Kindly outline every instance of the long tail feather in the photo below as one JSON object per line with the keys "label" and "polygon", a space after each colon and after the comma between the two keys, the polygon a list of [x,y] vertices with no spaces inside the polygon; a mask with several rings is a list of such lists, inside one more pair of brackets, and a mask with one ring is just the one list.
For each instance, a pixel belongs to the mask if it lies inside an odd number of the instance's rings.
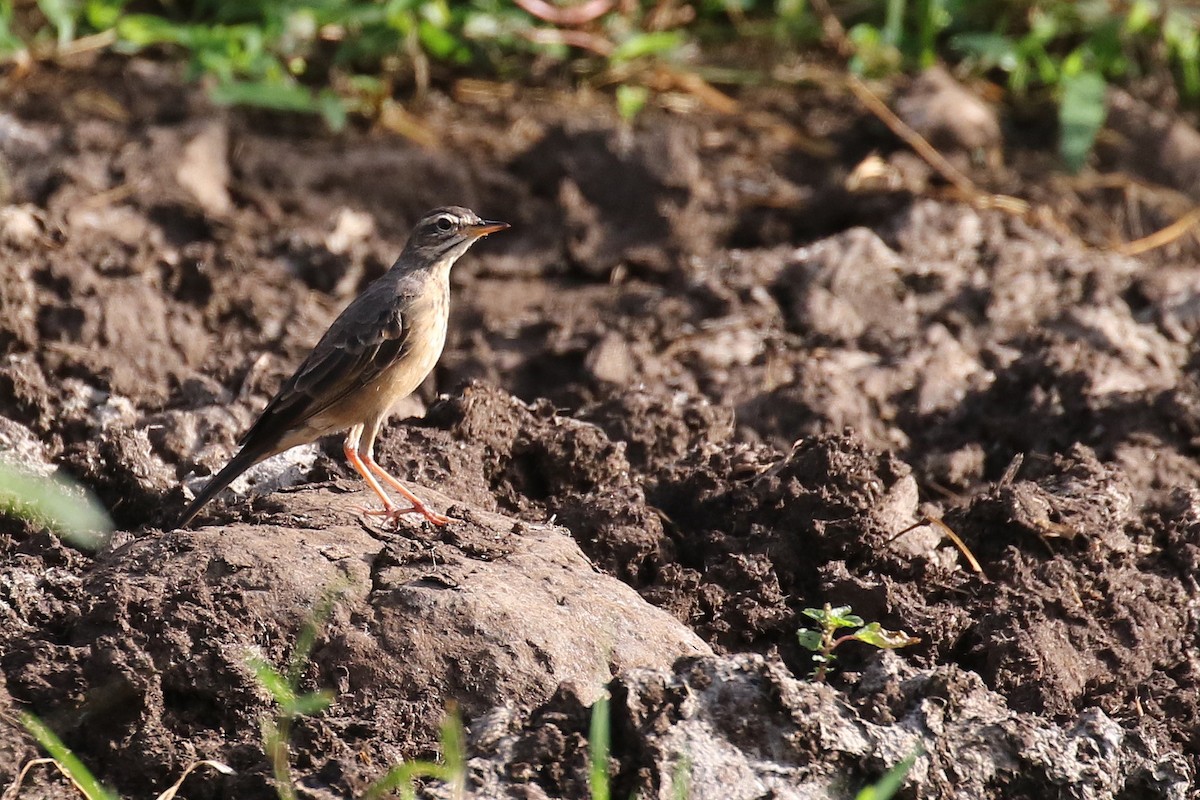
{"label": "long tail feather", "polygon": [[230,460],[228,464],[207,483],[183,513],[175,528],[182,528],[188,525],[205,505],[250,467],[262,459],[264,455],[256,448],[244,447]]}

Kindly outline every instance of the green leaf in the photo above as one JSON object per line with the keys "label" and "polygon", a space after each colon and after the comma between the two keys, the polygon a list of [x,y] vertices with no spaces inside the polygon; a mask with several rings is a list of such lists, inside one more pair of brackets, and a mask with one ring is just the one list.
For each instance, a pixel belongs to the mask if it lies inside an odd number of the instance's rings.
{"label": "green leaf", "polygon": [[827,604],[824,608],[819,609],[813,608],[806,608],[801,613],[819,622],[824,629],[861,626],[863,622],[861,618],[850,613],[852,607],[848,606],[831,607]]}
{"label": "green leaf", "polygon": [[323,690],[296,696],[293,702],[283,706],[282,710],[289,715],[298,717],[315,715],[325,710],[331,705],[334,695],[330,690]]}
{"label": "green leaf", "polygon": [[188,30],[187,26],[173,24],[164,18],[148,14],[132,14],[121,18],[116,25],[117,35],[123,43],[137,47],[145,47],[157,44],[183,44],[188,38]]}
{"label": "green leaf", "polygon": [[801,611],[804,615],[816,621],[824,623],[825,618],[825,613],[824,609],[812,608],[806,608]]}
{"label": "green leaf", "polygon": [[840,606],[828,610],[827,616],[825,622],[826,624],[835,628],[854,627],[860,626],[864,624],[862,618],[856,615],[850,614],[851,606]]}
{"label": "green leaf", "polygon": [[282,674],[264,659],[252,655],[248,660],[249,665],[254,673],[257,681],[262,687],[266,689],[276,703],[285,708],[294,705],[297,698],[294,690]]}
{"label": "green leaf", "polygon": [[1068,169],[1076,173],[1084,165],[1106,117],[1105,97],[1106,83],[1102,75],[1093,70],[1085,70],[1073,75],[1064,75],[1061,84],[1061,96],[1059,104],[1060,140],[1060,154]]}
{"label": "green leaf", "polygon": [[118,800],[118,796],[102,785],[55,733],[38,718],[28,713],[20,713],[20,720],[23,726],[39,744],[57,763],[61,769],[69,775],[71,779],[88,800]]}
{"label": "green leaf", "polygon": [[897,47],[901,45],[904,37],[904,30],[903,26],[907,4],[907,0],[886,0],[885,7],[885,21],[880,33],[880,38],[882,42],[888,45]]}
{"label": "green leaf", "polygon": [[245,105],[283,111],[314,113],[320,110],[317,100],[310,89],[296,84],[261,81],[235,81],[215,86],[210,95],[215,103],[229,105]]}
{"label": "green leaf", "polygon": [[399,789],[403,798],[409,799],[415,797],[413,782],[419,778],[431,778],[450,781],[453,777],[444,765],[428,761],[409,761],[393,767],[381,778],[369,786],[362,796],[364,800],[375,800],[391,795]]}
{"label": "green leaf", "polygon": [[347,121],[347,101],[332,90],[326,89],[318,94],[317,103],[319,110],[326,124],[331,131],[337,132],[343,130]]}
{"label": "green leaf", "polygon": [[963,33],[952,36],[949,41],[951,49],[975,59],[980,70],[986,70],[997,68],[1005,72],[1011,72],[1016,69],[1021,58],[1020,53],[1013,39],[1003,34],[985,32],[983,33]]}
{"label": "green leaf", "polygon": [[689,800],[692,796],[691,788],[692,766],[690,757],[686,753],[679,756],[672,773],[672,800]]}
{"label": "green leaf", "polygon": [[447,713],[443,719],[441,727],[441,733],[442,757],[450,774],[454,776],[465,775],[465,732],[461,717],[456,706],[452,706],[452,710]]}
{"label": "green leaf", "polygon": [[685,42],[681,31],[659,31],[655,32],[634,34],[619,44],[610,56],[610,61],[615,64],[644,57],[662,55],[676,50]]}
{"label": "green leaf", "polygon": [[639,114],[646,104],[649,97],[649,88],[639,85],[622,84],[616,88],[616,101],[618,112],[624,120],[631,121]]}
{"label": "green leaf", "polygon": [[87,549],[95,549],[102,545],[113,528],[111,520],[103,508],[79,485],[61,476],[44,478],[0,461],[0,513],[20,517],[45,526],[79,547]]}
{"label": "green leaf", "polygon": [[800,646],[811,651],[819,651],[822,646],[822,632],[810,629],[800,629],[797,634]]}
{"label": "green leaf", "polygon": [[850,62],[850,69],[856,73],[867,76],[874,76],[890,74],[896,72],[902,64],[903,57],[899,48],[884,41],[882,33],[872,25],[861,23],[852,27],[848,32],[848,37],[854,46],[854,54]]}
{"label": "green leaf", "polygon": [[90,26],[97,31],[102,31],[110,29],[116,24],[125,5],[127,0],[87,0],[84,9],[84,16]]}
{"label": "green leaf", "polygon": [[453,705],[441,722],[441,740],[443,764],[426,761],[405,762],[392,768],[380,779],[370,785],[362,796],[364,800],[374,800],[393,794],[399,789],[403,798],[413,798],[415,794],[413,784],[416,779],[424,777],[439,779],[452,783],[452,796],[463,796],[462,786],[466,776],[465,757],[465,734],[460,716]]}
{"label": "green leaf", "polygon": [[469,60],[469,52],[455,35],[444,28],[440,28],[426,21],[421,21],[418,27],[418,33],[422,48],[436,59],[465,63],[464,59]]}
{"label": "green leaf", "polygon": [[892,631],[882,628],[879,623],[873,622],[852,634],[853,638],[882,649],[896,649],[920,643],[920,638],[913,637],[902,631]]}

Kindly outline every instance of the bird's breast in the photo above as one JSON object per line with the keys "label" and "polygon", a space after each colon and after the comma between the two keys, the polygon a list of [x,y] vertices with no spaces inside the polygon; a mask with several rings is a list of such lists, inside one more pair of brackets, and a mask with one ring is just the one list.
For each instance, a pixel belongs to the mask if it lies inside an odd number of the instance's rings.
{"label": "bird's breast", "polygon": [[404,355],[385,372],[380,390],[391,396],[394,403],[417,389],[434,368],[443,351],[448,329],[448,286],[441,291],[432,291],[413,301],[406,319],[408,329],[405,334],[408,340]]}

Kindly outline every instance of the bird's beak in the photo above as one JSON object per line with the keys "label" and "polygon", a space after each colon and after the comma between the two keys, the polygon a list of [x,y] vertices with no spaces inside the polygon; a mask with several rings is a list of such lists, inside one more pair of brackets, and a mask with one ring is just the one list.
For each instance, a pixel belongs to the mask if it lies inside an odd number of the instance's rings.
{"label": "bird's beak", "polygon": [[481,238],[488,235],[511,227],[510,223],[488,220],[483,220],[479,224],[475,224],[470,227],[468,231],[469,235],[475,238]]}

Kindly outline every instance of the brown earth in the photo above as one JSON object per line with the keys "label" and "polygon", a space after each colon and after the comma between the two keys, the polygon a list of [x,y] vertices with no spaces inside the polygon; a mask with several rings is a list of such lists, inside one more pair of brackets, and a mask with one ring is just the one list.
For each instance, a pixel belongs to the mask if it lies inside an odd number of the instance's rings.
{"label": "brown earth", "polygon": [[[311,611],[330,590],[339,596],[303,674],[304,690],[332,689],[334,707],[297,723],[292,739],[295,780],[309,796],[353,796],[398,761],[432,752],[441,711],[456,703],[470,731],[471,787],[477,797],[586,797],[588,707],[612,680],[616,796],[671,797],[684,760],[695,797],[846,797],[922,745],[902,797],[1189,797],[1200,761],[1199,567],[1200,563],[1200,242],[1189,236],[1137,258],[1101,245],[1167,224],[1195,186],[1157,187],[1173,170],[1121,130],[1169,131],[1173,164],[1200,136],[1125,94],[1098,163],[1146,178],[1069,178],[1052,172],[1037,131],[1008,129],[1007,168],[972,152],[994,146],[1000,127],[956,157],[986,186],[1033,200],[1028,217],[979,210],[947,194],[916,159],[834,87],[748,91],[739,116],[650,110],[630,126],[588,96],[542,91],[456,103],[436,94],[416,107],[441,144],[428,150],[376,131],[328,135],[301,121],[215,110],[166,67],[135,59],[76,72],[44,69],[3,86],[0,149],[6,167],[0,221],[0,444],[11,459],[75,476],[99,495],[122,530],[99,553],[80,552],[18,520],[0,520],[0,721],[23,709],[39,715],[105,780],[129,797],[163,790],[197,757],[224,760],[237,775],[198,774],[185,785],[190,797],[273,797],[259,726],[274,707],[247,664],[253,654],[282,667]],[[377,531],[353,511],[369,501],[332,442],[295,452],[251,475],[257,494],[208,509],[201,528],[165,533],[191,488],[227,459],[240,432],[347,300],[389,265],[421,212],[453,202],[514,224],[455,267],[452,336],[436,373],[380,440],[380,460],[461,521],[445,530]],[[795,639],[804,608],[831,602],[923,640],[890,656],[848,646],[828,686],[806,680],[812,664]],[[36,748],[13,727],[0,727],[0,782],[9,783]],[[854,168],[874,150],[897,181],[854,191]],[[942,518],[981,562],[978,574],[934,525],[897,535],[924,517]],[[74,797],[51,773],[37,772],[19,796]]]}

